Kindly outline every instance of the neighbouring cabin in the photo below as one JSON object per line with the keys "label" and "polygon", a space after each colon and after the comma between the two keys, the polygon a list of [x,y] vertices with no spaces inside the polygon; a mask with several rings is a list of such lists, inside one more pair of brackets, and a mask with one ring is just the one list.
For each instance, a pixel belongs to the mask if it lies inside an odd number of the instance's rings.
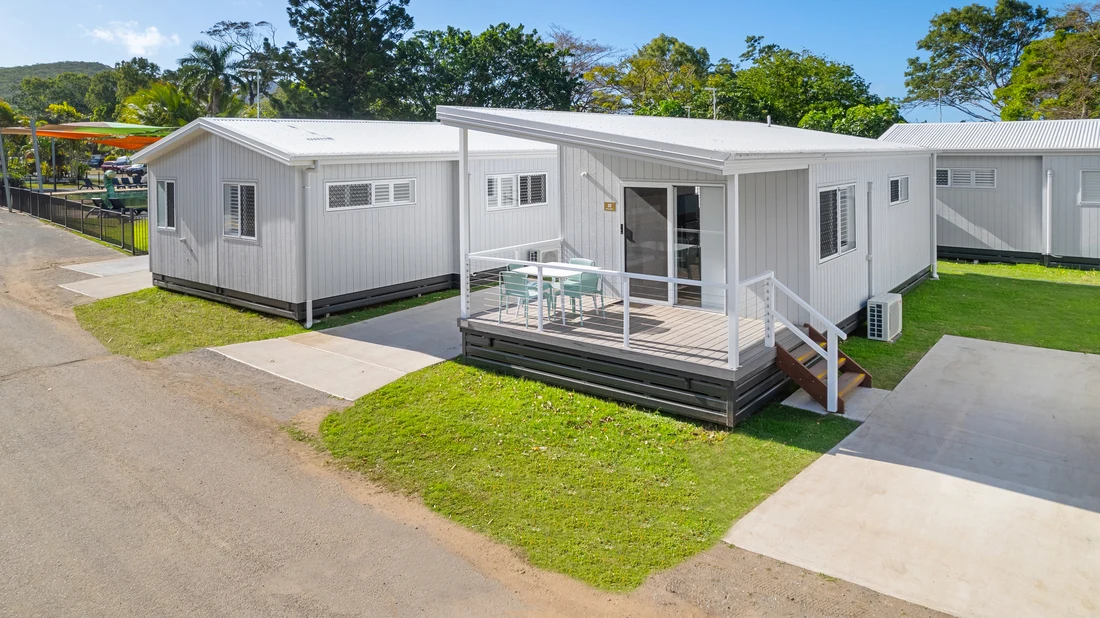
{"label": "neighbouring cabin", "polygon": [[896,125],[879,139],[886,142],[916,145],[936,150],[937,238],[940,256],[947,258],[1039,263],[1100,268],[1100,120],[1053,120],[986,123],[929,123]]}
{"label": "neighbouring cabin", "polygon": [[[880,293],[907,290],[934,271],[931,153],[921,148],[756,123],[588,114],[442,107],[436,112],[442,122],[468,131],[544,140],[560,147],[561,211],[560,237],[547,234],[540,242],[465,252],[464,306],[461,321],[466,357],[476,364],[590,393],[729,426],[766,404],[791,377],[810,381],[828,410],[843,411],[843,398],[851,388],[871,385],[870,375],[840,353],[836,343],[857,326],[868,299]],[[785,352],[801,369],[776,363]]]}
{"label": "neighbouring cabin", "polygon": [[[460,259],[457,235],[459,180],[459,130],[436,123],[202,118],[135,156],[149,165],[150,261],[155,285],[309,322],[312,316],[457,287]],[[522,244],[557,234],[559,194],[557,151],[554,145],[481,133],[469,142],[469,183],[482,188],[490,178],[498,190],[492,195],[472,192],[473,248],[490,248],[500,242]]]}

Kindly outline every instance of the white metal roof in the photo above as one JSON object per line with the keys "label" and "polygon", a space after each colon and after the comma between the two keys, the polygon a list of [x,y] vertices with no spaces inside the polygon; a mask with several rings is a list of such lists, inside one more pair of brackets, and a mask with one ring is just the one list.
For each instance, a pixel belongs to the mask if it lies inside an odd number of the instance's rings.
{"label": "white metal roof", "polygon": [[[456,159],[458,155],[458,129],[435,122],[414,122],[221,118],[200,118],[136,154],[133,159],[148,162],[184,144],[202,131],[218,135],[286,163],[364,159]],[[545,143],[491,134],[470,135],[470,152],[479,155],[554,152],[554,147]]]}
{"label": "white metal roof", "polygon": [[944,152],[1006,152],[1082,151],[1100,149],[1100,120],[1039,120],[1035,121],[931,123],[898,124],[893,126],[879,139],[883,142],[912,144]]}
{"label": "white metal roof", "polygon": [[712,170],[723,170],[740,160],[812,157],[835,155],[869,155],[919,153],[925,150],[917,147],[851,136],[751,122],[585,113],[439,106],[436,115],[445,124],[551,142],[607,150]]}

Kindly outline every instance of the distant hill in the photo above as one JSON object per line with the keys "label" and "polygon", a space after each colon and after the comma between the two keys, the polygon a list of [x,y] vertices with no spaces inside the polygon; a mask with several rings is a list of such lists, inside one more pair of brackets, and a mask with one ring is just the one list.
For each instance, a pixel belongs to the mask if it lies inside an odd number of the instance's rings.
{"label": "distant hill", "polygon": [[0,98],[9,101],[18,90],[18,85],[24,77],[34,77],[49,78],[65,72],[72,72],[92,75],[112,68],[105,64],[97,62],[66,61],[62,62],[47,63],[10,67],[0,67]]}

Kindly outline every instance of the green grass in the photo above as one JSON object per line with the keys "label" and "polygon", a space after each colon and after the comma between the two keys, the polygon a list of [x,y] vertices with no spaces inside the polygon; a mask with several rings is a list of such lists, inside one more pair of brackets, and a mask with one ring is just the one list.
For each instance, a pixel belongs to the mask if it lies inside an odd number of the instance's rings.
{"label": "green grass", "polygon": [[[144,360],[151,360],[200,348],[287,336],[308,331],[294,320],[266,315],[217,302],[156,288],[137,292],[77,306],[74,311],[81,326],[96,336],[110,352]],[[334,315],[314,323],[313,330],[325,329],[374,317],[456,295],[457,291],[449,290]]]}
{"label": "green grass", "polygon": [[471,528],[522,550],[535,566],[558,571],[611,591],[637,587],[646,577],[713,545],[735,521],[853,430],[855,422],[774,405],[731,432],[712,430],[690,423],[534,382],[484,371],[456,362],[446,362],[407,376],[358,400],[351,408],[328,417],[321,426],[322,441],[333,456],[391,488],[419,495],[430,508]]}
{"label": "green grass", "polygon": [[927,281],[905,297],[903,335],[891,345],[852,336],[840,347],[873,374],[876,387],[893,389],[931,347],[945,334],[1070,351],[1100,353],[1100,281],[1100,271],[1085,271],[1029,265],[1008,265],[941,262],[939,266],[940,281]]}

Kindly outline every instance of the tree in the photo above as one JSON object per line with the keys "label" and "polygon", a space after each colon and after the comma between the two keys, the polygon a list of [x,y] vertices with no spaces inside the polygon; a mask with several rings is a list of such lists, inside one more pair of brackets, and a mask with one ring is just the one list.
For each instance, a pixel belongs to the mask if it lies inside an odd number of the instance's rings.
{"label": "tree", "polygon": [[875,105],[859,104],[844,110],[838,106],[823,110],[815,110],[807,113],[797,125],[801,128],[844,134],[876,139],[894,124],[905,122],[898,105],[890,100]]}
{"label": "tree", "polygon": [[399,71],[408,81],[404,86],[411,115],[421,119],[434,119],[436,106],[445,104],[466,106],[564,110],[570,108],[574,93],[581,86],[581,79],[571,75],[566,63],[567,54],[539,37],[537,31],[525,32],[522,25],[514,27],[507,24],[497,24],[478,35],[451,27],[444,31],[420,31],[399,46]]}
{"label": "tree", "polygon": [[409,0],[288,0],[287,12],[290,24],[305,44],[304,49],[295,43],[287,44],[286,72],[292,79],[281,85],[287,94],[279,104],[291,115],[307,114],[341,118],[370,118],[391,116],[400,108],[402,95],[398,87],[396,50],[405,33],[413,28],[413,19],[406,11]]}
{"label": "tree", "polygon": [[594,77],[606,82],[607,88],[596,96],[594,103],[608,111],[628,109],[640,114],[651,113],[661,110],[671,113],[678,108],[689,106],[706,79],[710,70],[710,56],[705,48],[692,46],[662,33],[627,57],[616,67],[598,68],[592,72]]}
{"label": "tree", "polygon": [[116,74],[116,95],[119,100],[123,100],[140,90],[148,87],[161,78],[161,68],[156,64],[143,57],[135,57],[129,60],[117,63],[114,70]]}
{"label": "tree", "polygon": [[17,115],[11,105],[2,99],[0,99],[0,127],[6,127],[15,126],[18,124]]}
{"label": "tree", "polygon": [[604,111],[606,107],[600,103],[600,93],[607,88],[608,84],[605,78],[607,71],[616,65],[611,61],[616,51],[612,47],[598,42],[593,39],[583,39],[571,31],[556,25],[551,25],[549,38],[556,49],[566,54],[565,63],[569,76],[578,86],[574,91],[570,105],[570,110],[583,112]]}
{"label": "tree", "polygon": [[996,90],[997,102],[1002,106],[1001,115],[1002,120],[1100,118],[1100,24],[1096,21],[1100,13],[1100,5],[1070,5],[1065,14],[1052,20],[1055,31],[1052,37],[1031,42],[1025,49],[1008,85]]}
{"label": "tree", "polygon": [[154,126],[182,126],[202,116],[204,111],[203,106],[192,99],[173,84],[159,82],[130,96],[123,102],[119,115],[119,121]]}
{"label": "tree", "polygon": [[740,59],[753,63],[749,67],[736,72],[724,85],[727,89],[723,91],[729,106],[743,114],[739,119],[759,121],[770,115],[773,122],[787,126],[797,126],[804,116],[813,111],[825,112],[835,108],[842,110],[859,105],[879,105],[883,100],[870,92],[869,86],[850,65],[833,61],[805,50],[798,52],[771,44],[763,44],[763,37],[751,36],[746,39],[747,49]]}
{"label": "tree", "polygon": [[191,98],[204,105],[207,115],[214,116],[219,115],[221,103],[226,95],[232,94],[235,86],[243,86],[244,82],[236,73],[237,64],[233,59],[233,47],[226,45],[213,45],[203,42],[195,42],[192,46],[192,52],[186,57],[179,60],[180,78],[184,89]]}
{"label": "tree", "polygon": [[85,96],[85,106],[89,109],[92,120],[99,121],[111,120],[115,117],[119,101],[117,94],[118,90],[117,79],[119,74],[114,70],[108,70],[96,74],[92,76],[88,90]]}
{"label": "tree", "polygon": [[1001,105],[995,96],[995,90],[1007,86],[1025,48],[1044,33],[1048,18],[1048,11],[1019,0],[998,0],[993,8],[977,4],[952,9],[933,17],[928,34],[917,43],[918,48],[929,53],[928,59],[910,58],[905,76],[908,93],[906,102],[919,105],[942,104],[960,111],[976,120],[992,120],[998,117]]}
{"label": "tree", "polygon": [[232,48],[238,56],[237,64],[238,71],[245,70],[250,73],[246,80],[247,101],[250,106],[254,105],[261,93],[268,92],[273,84],[282,76],[280,66],[283,62],[283,52],[275,43],[276,27],[269,22],[265,21],[252,22],[244,21],[220,21],[202,33],[219,43]]}

